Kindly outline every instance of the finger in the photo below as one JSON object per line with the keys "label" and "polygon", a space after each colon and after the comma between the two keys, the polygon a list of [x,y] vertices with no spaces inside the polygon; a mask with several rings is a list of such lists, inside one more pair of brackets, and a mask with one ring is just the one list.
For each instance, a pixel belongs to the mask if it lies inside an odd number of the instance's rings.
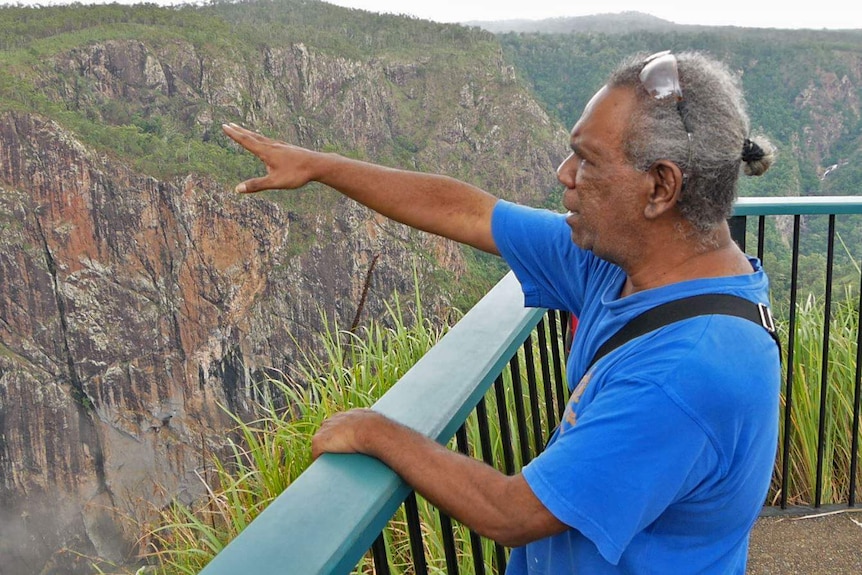
{"label": "finger", "polygon": [[222,127],[225,132],[242,137],[250,137],[255,135],[255,132],[237,124],[232,122],[230,123],[222,124]]}
{"label": "finger", "polygon": [[338,430],[337,426],[333,429],[329,422],[325,421],[312,438],[311,446],[312,458],[316,459],[325,453],[348,453],[353,451],[345,446],[343,443],[342,433]]}
{"label": "finger", "polygon": [[229,124],[222,124],[222,129],[225,134],[229,137],[235,141],[239,142],[244,139],[248,136],[248,131],[235,124],[231,123]]}
{"label": "finger", "polygon": [[277,141],[266,136],[261,133],[244,127],[234,123],[230,123],[229,126],[239,134],[255,142],[263,144],[271,144]]}
{"label": "finger", "polygon": [[224,133],[236,142],[245,148],[251,150],[269,141],[269,139],[262,135],[233,123],[221,125]]}
{"label": "finger", "polygon": [[267,175],[266,177],[254,178],[245,181],[237,185],[235,189],[236,192],[242,194],[248,194],[266,190],[275,189],[275,188]]}

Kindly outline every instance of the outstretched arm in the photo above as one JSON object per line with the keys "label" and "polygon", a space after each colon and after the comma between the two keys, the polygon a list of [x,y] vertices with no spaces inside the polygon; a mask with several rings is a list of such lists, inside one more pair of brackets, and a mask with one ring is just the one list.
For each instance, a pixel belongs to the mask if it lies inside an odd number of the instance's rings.
{"label": "outstretched arm", "polygon": [[491,232],[491,214],[497,198],[478,188],[450,177],[393,169],[332,154],[312,151],[268,138],[234,124],[227,124],[222,127],[228,136],[263,161],[268,175],[240,183],[236,188],[239,193],[249,193],[272,189],[296,189],[314,180],[325,184],[387,217],[415,228],[467,244],[490,253],[498,254]]}
{"label": "outstretched arm", "polygon": [[315,459],[323,453],[363,453],[379,459],[391,468],[418,493],[447,514],[480,534],[507,546],[518,546],[568,529],[536,497],[522,475],[508,476],[482,462],[452,451],[415,431],[395,422],[376,412],[365,409],[356,409],[336,415],[325,421],[313,439],[312,454]]}

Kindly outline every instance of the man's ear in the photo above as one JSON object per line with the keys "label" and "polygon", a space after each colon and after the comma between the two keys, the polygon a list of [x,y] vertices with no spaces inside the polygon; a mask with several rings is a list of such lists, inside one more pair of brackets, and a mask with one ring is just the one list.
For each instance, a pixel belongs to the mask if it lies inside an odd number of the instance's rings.
{"label": "man's ear", "polygon": [[654,219],[674,208],[680,198],[683,182],[683,173],[677,164],[668,160],[657,160],[650,168],[649,172],[652,182],[652,187],[643,213],[647,219]]}

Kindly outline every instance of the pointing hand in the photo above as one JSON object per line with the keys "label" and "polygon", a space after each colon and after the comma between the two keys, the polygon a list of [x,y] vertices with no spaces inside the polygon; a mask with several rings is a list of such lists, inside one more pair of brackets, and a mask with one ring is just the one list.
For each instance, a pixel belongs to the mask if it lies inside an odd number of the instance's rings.
{"label": "pointing hand", "polygon": [[265,190],[280,189],[296,189],[306,184],[313,179],[314,158],[320,154],[267,137],[232,123],[223,125],[222,128],[226,135],[262,160],[267,170],[267,176],[246,180],[235,187],[237,193],[251,193]]}

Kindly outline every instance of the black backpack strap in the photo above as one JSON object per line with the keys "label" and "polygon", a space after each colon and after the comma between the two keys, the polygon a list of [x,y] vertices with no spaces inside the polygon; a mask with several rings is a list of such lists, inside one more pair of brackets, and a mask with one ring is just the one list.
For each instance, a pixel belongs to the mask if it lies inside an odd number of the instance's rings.
{"label": "black backpack strap", "polygon": [[780,349],[780,344],[770,308],[766,305],[728,294],[703,294],[674,300],[647,310],[631,320],[610,338],[597,350],[586,371],[590,369],[599,359],[630,340],[672,323],[697,316],[723,314],[747,319],[764,327],[774,340]]}

